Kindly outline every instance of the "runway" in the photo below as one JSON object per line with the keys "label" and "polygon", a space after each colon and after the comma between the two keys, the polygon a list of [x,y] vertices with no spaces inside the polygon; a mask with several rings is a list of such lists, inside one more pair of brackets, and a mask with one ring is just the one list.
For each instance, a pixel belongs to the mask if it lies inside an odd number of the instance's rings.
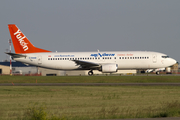
{"label": "runway", "polygon": [[168,117],[166,118],[141,118],[127,119],[105,119],[108,120],[180,120],[180,117]]}
{"label": "runway", "polygon": [[0,86],[180,86],[180,83],[0,83]]}

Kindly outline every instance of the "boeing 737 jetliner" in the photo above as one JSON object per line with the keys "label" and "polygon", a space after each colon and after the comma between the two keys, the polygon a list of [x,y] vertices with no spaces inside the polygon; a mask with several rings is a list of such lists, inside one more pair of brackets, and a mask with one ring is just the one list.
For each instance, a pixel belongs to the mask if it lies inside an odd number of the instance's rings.
{"label": "boeing 737 jetliner", "polygon": [[152,69],[156,71],[158,75],[160,73],[156,70],[170,66],[171,66],[177,62],[173,59],[164,54],[156,52],[138,51],[106,51],[100,52],[99,50],[96,52],[53,52],[35,47],[20,30],[17,26],[13,24],[9,24],[8,26],[13,43],[15,53],[6,53],[12,56],[13,60],[28,64],[51,69],[62,70],[91,70],[87,73],[90,75],[93,75],[93,70],[98,70],[104,73],[114,73],[118,71],[118,70],[135,69],[141,69],[145,70],[148,69]]}

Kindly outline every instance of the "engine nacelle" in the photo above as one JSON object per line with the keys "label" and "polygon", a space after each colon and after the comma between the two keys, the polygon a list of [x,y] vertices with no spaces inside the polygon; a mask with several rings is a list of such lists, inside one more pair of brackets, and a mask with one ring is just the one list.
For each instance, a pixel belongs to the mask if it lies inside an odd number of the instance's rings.
{"label": "engine nacelle", "polygon": [[108,63],[110,64],[105,64],[101,66],[101,70],[99,71],[102,71],[104,73],[111,73],[119,71],[118,70],[118,65],[114,63]]}

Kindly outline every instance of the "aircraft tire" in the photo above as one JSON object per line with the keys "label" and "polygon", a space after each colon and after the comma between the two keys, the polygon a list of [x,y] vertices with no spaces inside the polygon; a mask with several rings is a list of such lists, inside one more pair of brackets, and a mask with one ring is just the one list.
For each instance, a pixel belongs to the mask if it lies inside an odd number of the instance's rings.
{"label": "aircraft tire", "polygon": [[159,75],[161,73],[158,71],[157,70],[156,75]]}
{"label": "aircraft tire", "polygon": [[88,74],[90,76],[94,75],[93,74],[93,71],[89,71]]}

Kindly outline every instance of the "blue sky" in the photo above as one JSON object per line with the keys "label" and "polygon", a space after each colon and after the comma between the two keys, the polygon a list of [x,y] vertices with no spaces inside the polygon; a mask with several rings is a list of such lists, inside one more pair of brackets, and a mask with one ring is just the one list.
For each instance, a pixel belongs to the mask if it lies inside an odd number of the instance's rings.
{"label": "blue sky", "polygon": [[101,51],[154,51],[164,53],[180,62],[179,48],[180,40],[180,14],[179,16],[180,8],[180,0],[50,0],[33,0],[29,1],[21,0],[2,0],[0,3],[0,41],[1,39],[0,48],[0,59],[1,61],[6,59],[5,51],[9,48],[8,41],[10,37],[7,25],[12,23],[17,25],[26,36],[34,45],[34,46],[52,51],[65,52],[70,52],[97,51],[98,48]]}

